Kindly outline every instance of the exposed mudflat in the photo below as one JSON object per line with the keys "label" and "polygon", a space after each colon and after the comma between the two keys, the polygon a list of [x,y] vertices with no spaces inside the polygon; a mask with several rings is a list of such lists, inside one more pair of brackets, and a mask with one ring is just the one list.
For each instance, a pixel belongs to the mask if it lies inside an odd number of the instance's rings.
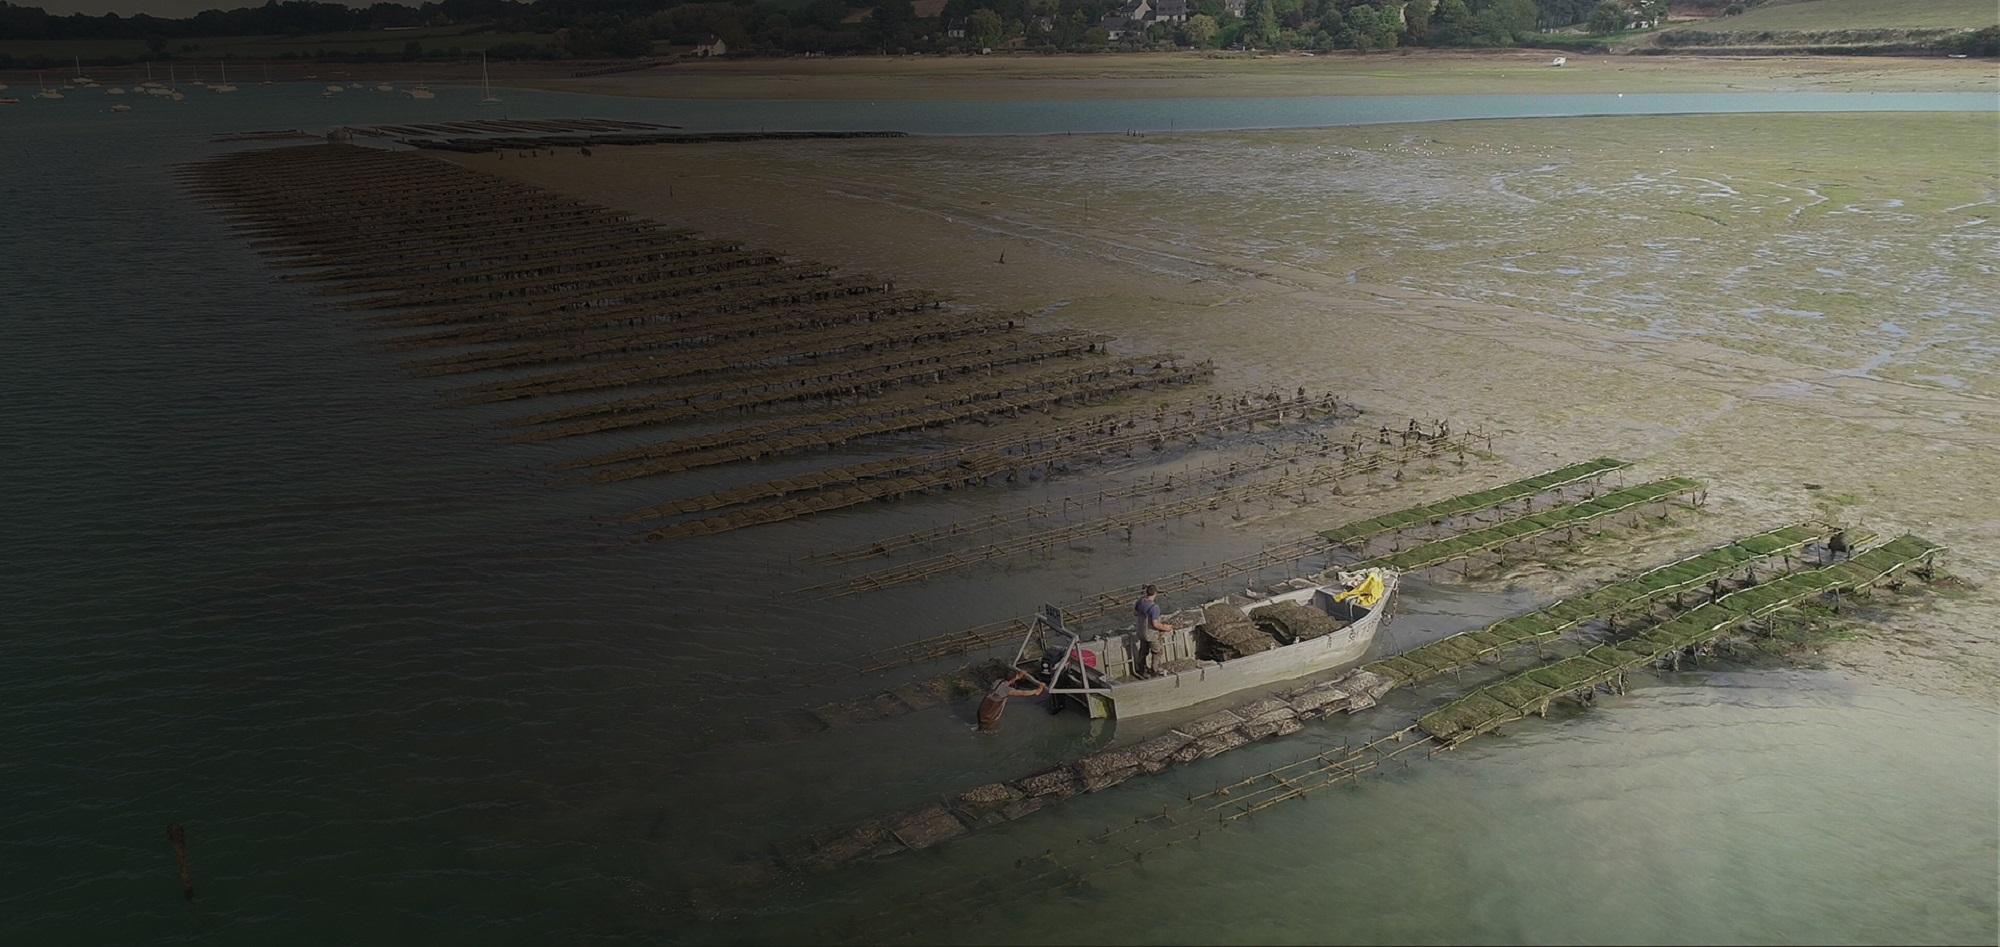
{"label": "exposed mudflat", "polygon": [[[841,670],[855,655],[1253,553],[1266,544],[1606,453],[1645,461],[1625,482],[1684,471],[1713,483],[1708,513],[1619,530],[1544,562],[1409,577],[1379,646],[1399,651],[1817,509],[1956,543],[1956,569],[1993,586],[1992,340],[1991,113],[1491,122],[1258,134],[698,147],[470,162],[725,236],[1038,315],[1032,325],[1102,327],[1131,347],[1218,358],[1223,392],[1252,382],[1334,388],[1395,424],[1404,412],[1492,428],[1497,454],[1209,510],[852,598],[800,591],[835,568],[805,556],[1046,504],[1044,524],[1097,518],[1096,492],[1274,453],[1283,431],[1115,451],[1060,472],[680,542],[633,543],[625,514],[678,497],[1048,425],[1049,414],[881,437],[849,448],[609,484],[551,475],[584,452],[658,440],[656,429],[514,444],[516,405],[450,406],[460,382],[412,374],[363,313],[282,274],[174,171],[232,148],[210,138],[243,129],[594,115],[700,126],[696,112],[791,127],[873,112],[872,100],[810,105],[507,93],[497,112],[461,86],[424,101],[283,83],[113,115],[75,97],[7,111],[0,152],[11,212],[34,225],[0,272],[0,416],[7,643],[0,728],[10,735],[5,830],[19,856],[0,902],[19,943],[328,942],[1708,942],[1989,942],[2000,914],[1995,611],[1983,590],[1900,596],[1857,613],[1868,639],[1809,658],[1708,660],[1341,791],[1316,795],[1126,868],[1042,884],[1013,865],[1248,774],[1405,726],[1483,675],[1391,692],[1383,707],[1096,795],[916,856],[747,889],[748,908],[710,913],[689,891],[730,885],[726,868],[784,841],[899,811],[1146,734],[1016,706],[999,734],[974,735],[967,701],[794,739],[742,739],[777,716],[938,675],[942,666],[862,678]],[[1027,106],[935,101],[903,109],[1003,129]],[[184,901],[162,826],[184,824],[199,898]],[[1235,101],[1144,102],[1162,114],[1227,113]],[[1124,116],[1124,102],[1070,101],[1069,113]],[[1135,398],[1055,415],[1112,418]]]}
{"label": "exposed mudflat", "polygon": [[947,99],[980,101],[1115,98],[1501,93],[1800,91],[1991,91],[1996,74],[1993,62],[1926,57],[1783,56],[1737,57],[1596,55],[1569,53],[1567,67],[1550,68],[1553,53],[1545,50],[1453,50],[1403,49],[1379,53],[1259,55],[1193,52],[1102,55],[1036,55],[777,58],[679,62],[648,70],[578,78],[547,66],[512,64],[493,81],[526,87],[599,94],[675,98],[849,100]]}
{"label": "exposed mudflat", "polygon": [[[1329,387],[1384,411],[1464,419],[1496,431],[1495,449],[1521,470],[1602,454],[1647,458],[1652,467],[1709,478],[1733,526],[1817,512],[1950,542],[1958,569],[1981,583],[2000,573],[2000,386],[1995,374],[2000,184],[1989,163],[1995,116],[1831,114],[1504,121],[1178,136],[1079,136],[600,150],[593,158],[467,159],[469,164],[682,224],[948,290],[970,304],[1042,313],[1037,322],[1112,332],[1130,343],[1217,358],[1221,384]],[[1943,675],[1980,690],[1993,687],[2000,661],[1986,600],[1976,595],[1929,618]]]}

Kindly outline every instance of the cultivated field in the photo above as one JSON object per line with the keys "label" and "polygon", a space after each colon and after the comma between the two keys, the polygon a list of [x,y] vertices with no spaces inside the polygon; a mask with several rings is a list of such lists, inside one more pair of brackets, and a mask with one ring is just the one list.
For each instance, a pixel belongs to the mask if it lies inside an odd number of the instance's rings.
{"label": "cultivated field", "polygon": [[1887,3],[1873,0],[1775,0],[1736,16],[1718,17],[1699,24],[1693,28],[1715,32],[1778,31],[1821,32],[1856,30],[1978,28],[2000,24],[2000,6],[1988,0],[1931,0],[1921,3]]}

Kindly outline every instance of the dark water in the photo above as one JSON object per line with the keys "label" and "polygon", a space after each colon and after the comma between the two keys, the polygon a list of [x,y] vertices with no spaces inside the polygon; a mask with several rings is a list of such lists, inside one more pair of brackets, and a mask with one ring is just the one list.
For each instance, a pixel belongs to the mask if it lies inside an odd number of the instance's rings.
{"label": "dark water", "polygon": [[[1399,695],[1390,708],[1104,795],[930,855],[770,892],[754,916],[696,921],[682,908],[716,864],[800,832],[875,815],[977,781],[1014,775],[1112,736],[1071,719],[1018,719],[996,740],[966,740],[964,721],[937,712],[794,743],[729,744],[734,720],[860,689],[837,675],[808,691],[772,689],[822,659],[962,626],[1255,548],[1255,532],[1183,523],[1157,536],[857,599],[821,602],[785,593],[806,578],[802,553],[1095,485],[1074,481],[964,493],[688,544],[634,547],[599,519],[742,473],[588,488],[552,481],[549,465],[571,448],[501,444],[492,411],[438,407],[442,384],[411,378],[344,312],[272,272],[169,177],[171,166],[215,152],[207,136],[224,130],[471,116],[472,92],[445,89],[433,104],[357,91],[326,101],[313,89],[247,86],[234,99],[202,93],[109,115],[92,92],[0,110],[0,509],[1,783],[0,932],[10,943],[240,943],[697,941],[871,936],[842,919],[907,906],[914,939],[1098,941],[1992,940],[1995,930],[1996,717],[1991,704],[1836,670],[1743,670],[1674,675],[1593,709],[1256,820],[1245,831],[1036,900],[1045,910],[1019,913],[996,901],[927,902],[932,888],[1270,764],[1407,719],[1438,695]],[[714,105],[508,92],[507,114],[634,116],[698,126],[903,127],[941,132],[1050,130],[1049,120],[1007,105]],[[1396,632],[1406,644],[1533,603],[1416,584]],[[1202,102],[1216,124],[1319,124],[1319,104]],[[200,899],[182,902],[163,830],[186,824]],[[1883,97],[1897,108],[1991,107],[1990,99]],[[1070,119],[1121,128],[1113,103],[1070,103]],[[1737,96],[1773,107],[1824,108],[1829,96]],[[1459,99],[1405,117],[1464,117]],[[1723,97],[1687,96],[1675,110],[1729,106]]]}

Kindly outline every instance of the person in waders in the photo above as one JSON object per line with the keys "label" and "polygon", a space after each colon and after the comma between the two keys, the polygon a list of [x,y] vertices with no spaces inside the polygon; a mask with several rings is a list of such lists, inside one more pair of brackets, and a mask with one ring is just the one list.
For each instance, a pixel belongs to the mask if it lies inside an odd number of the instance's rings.
{"label": "person in waders", "polygon": [[1134,666],[1135,677],[1148,678],[1159,676],[1157,657],[1161,649],[1160,634],[1172,634],[1176,629],[1163,621],[1157,599],[1157,586],[1150,583],[1144,586],[1142,596],[1134,603],[1135,623],[1138,645]]}
{"label": "person in waders", "polygon": [[[988,732],[997,730],[1009,698],[1039,696],[1047,692],[1047,686],[1023,671],[1016,671],[1012,676],[998,680],[981,701],[977,713],[977,730]],[[1032,682],[1032,687],[1016,687],[1024,682]]]}

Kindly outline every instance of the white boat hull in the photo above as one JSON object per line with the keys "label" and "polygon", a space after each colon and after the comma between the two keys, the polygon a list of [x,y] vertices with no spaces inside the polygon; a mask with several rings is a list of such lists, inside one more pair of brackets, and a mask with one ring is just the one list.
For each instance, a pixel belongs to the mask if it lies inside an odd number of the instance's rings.
{"label": "white boat hull", "polygon": [[[1092,693],[1087,699],[1092,717],[1107,711],[1122,719],[1181,709],[1248,690],[1342,668],[1359,662],[1368,652],[1396,593],[1400,576],[1389,570],[1379,570],[1384,580],[1384,594],[1367,615],[1341,629],[1319,637],[1220,662],[1202,660],[1195,667],[1150,678],[1106,681],[1108,692]],[[1318,585],[1262,599],[1243,605],[1244,612],[1284,602],[1322,606],[1339,590]],[[1122,664],[1101,641],[1081,643],[1100,667],[1118,668]],[[1192,653],[1192,627],[1176,633],[1186,637],[1165,646],[1170,657],[1176,652]]]}
{"label": "white boat hull", "polygon": [[1381,612],[1380,608],[1346,628],[1319,638],[1228,661],[1149,679],[1112,684],[1110,696],[1113,713],[1121,719],[1180,709],[1254,688],[1280,683],[1320,672],[1338,669],[1361,660],[1373,642]]}

